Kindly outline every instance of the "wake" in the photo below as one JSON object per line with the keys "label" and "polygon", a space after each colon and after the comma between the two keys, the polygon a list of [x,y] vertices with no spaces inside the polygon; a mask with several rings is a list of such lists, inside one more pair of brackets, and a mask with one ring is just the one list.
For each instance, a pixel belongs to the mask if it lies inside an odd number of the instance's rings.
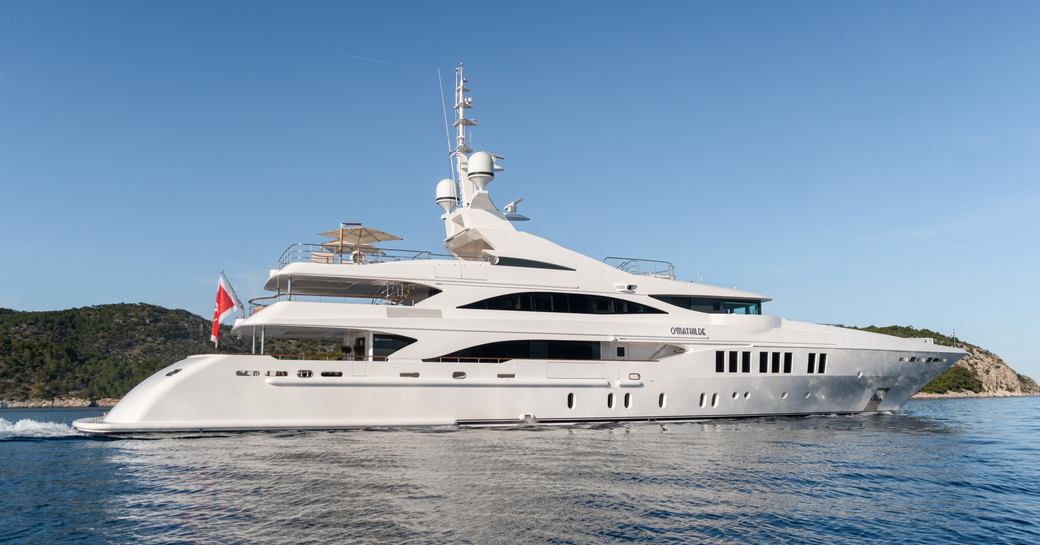
{"label": "wake", "polygon": [[13,422],[0,418],[0,440],[50,438],[81,437],[85,436],[67,424],[52,422],[37,421],[32,419],[23,419]]}

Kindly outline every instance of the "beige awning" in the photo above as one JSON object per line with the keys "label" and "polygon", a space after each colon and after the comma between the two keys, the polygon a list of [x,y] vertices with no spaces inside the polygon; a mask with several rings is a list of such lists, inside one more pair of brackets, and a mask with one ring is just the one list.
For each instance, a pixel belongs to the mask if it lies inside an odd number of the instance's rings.
{"label": "beige awning", "polygon": [[323,236],[331,238],[334,242],[346,244],[350,244],[354,246],[364,246],[379,242],[397,240],[401,240],[401,238],[383,231],[359,225],[350,225],[344,224],[339,229],[331,231],[320,233]]}

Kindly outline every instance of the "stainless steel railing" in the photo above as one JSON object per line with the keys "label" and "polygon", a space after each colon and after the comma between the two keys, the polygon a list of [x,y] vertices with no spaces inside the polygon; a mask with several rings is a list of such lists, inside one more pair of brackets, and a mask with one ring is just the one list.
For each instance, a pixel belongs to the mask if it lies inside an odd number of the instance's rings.
{"label": "stainless steel railing", "polygon": [[[314,243],[296,243],[289,246],[280,256],[278,262],[283,266],[292,263],[304,262],[338,264],[354,264],[349,253],[335,253],[320,244]],[[378,253],[364,253],[364,261],[360,264],[429,259],[454,259],[452,255],[434,253],[429,251],[419,250],[380,248]]]}
{"label": "stainless steel railing", "polygon": [[658,260],[624,257],[616,257],[612,256],[604,258],[604,262],[613,266],[623,271],[633,274],[650,276],[662,278],[675,279],[675,267],[671,262]]}

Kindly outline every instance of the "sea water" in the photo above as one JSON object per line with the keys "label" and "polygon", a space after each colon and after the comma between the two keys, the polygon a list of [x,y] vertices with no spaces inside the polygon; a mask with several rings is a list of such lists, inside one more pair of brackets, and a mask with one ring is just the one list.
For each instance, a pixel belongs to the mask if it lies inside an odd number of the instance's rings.
{"label": "sea water", "polygon": [[639,424],[566,428],[375,430],[335,432],[257,433],[113,440],[84,437],[68,426],[72,419],[100,414],[101,410],[0,410],[0,541],[26,543],[402,543],[456,542],[475,543],[651,541],[655,542],[940,543],[1040,543],[1040,397],[911,401],[898,414],[733,420],[680,424]]}

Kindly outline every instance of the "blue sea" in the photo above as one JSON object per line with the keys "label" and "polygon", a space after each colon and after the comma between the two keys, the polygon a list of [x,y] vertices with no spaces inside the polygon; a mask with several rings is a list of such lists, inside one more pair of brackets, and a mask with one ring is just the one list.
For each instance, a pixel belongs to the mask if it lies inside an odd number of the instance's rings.
{"label": "blue sea", "polygon": [[22,543],[539,543],[661,542],[816,543],[1040,543],[1040,398],[913,400],[899,413],[848,417],[772,418],[661,425],[647,424],[566,428],[375,430],[336,432],[261,433],[112,440],[83,437],[68,426],[72,419],[100,414],[100,410],[0,410],[0,541]]}

